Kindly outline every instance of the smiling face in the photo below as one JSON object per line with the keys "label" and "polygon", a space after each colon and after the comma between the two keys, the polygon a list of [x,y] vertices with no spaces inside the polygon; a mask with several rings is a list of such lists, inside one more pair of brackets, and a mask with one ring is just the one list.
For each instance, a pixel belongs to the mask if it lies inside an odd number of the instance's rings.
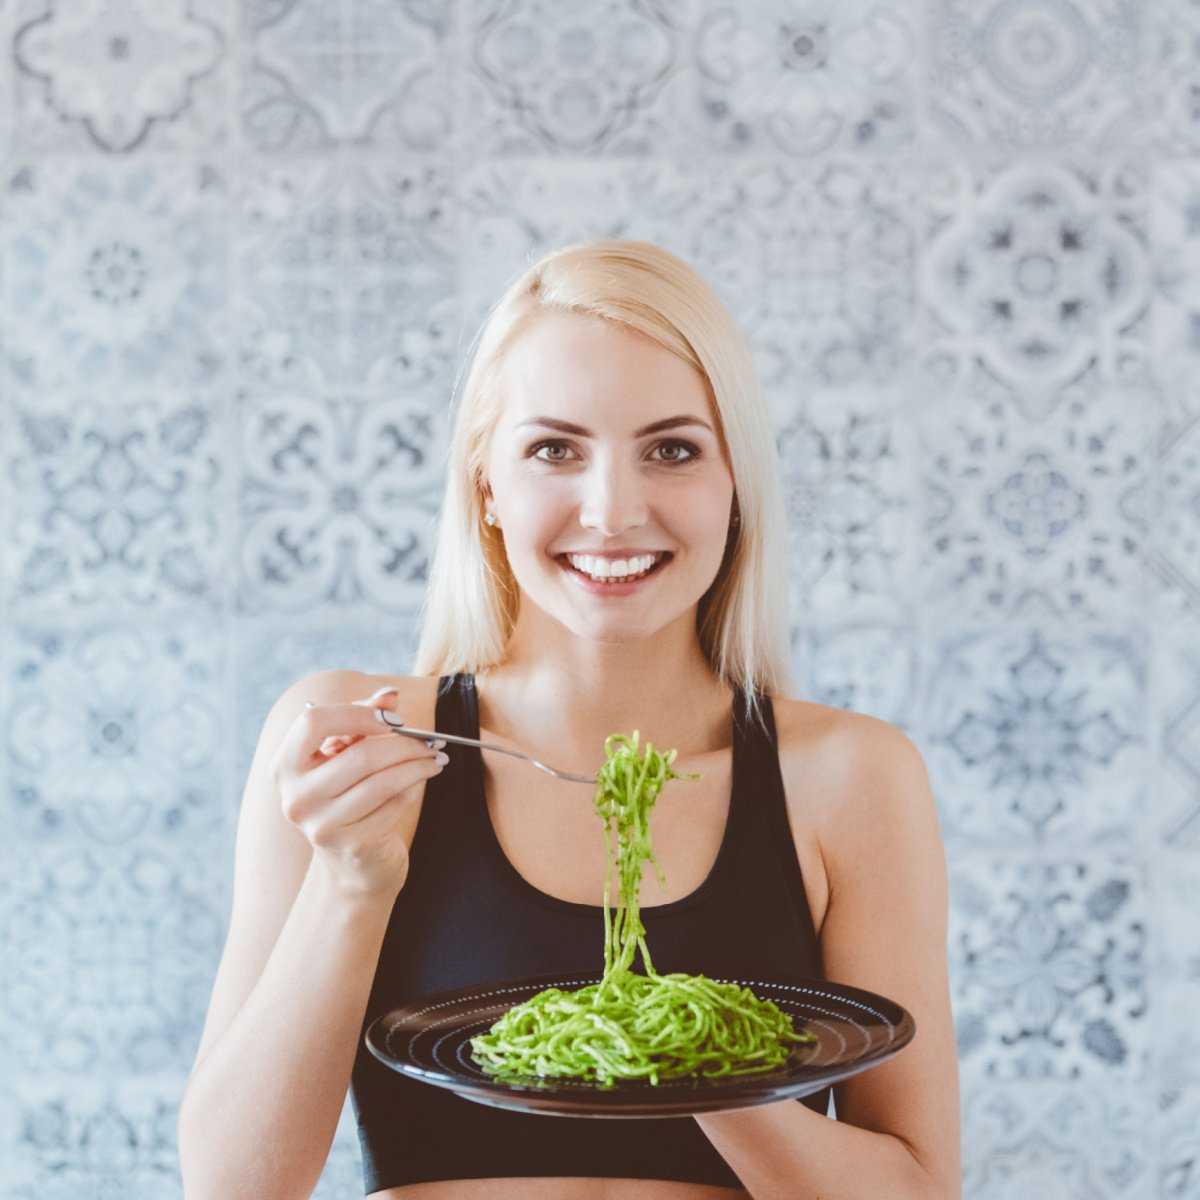
{"label": "smiling face", "polygon": [[522,593],[520,624],[547,616],[580,637],[609,642],[641,639],[684,619],[693,631],[696,606],[717,575],[726,546],[734,488],[703,375],[679,357],[645,337],[598,319],[569,314],[546,314],[520,333],[506,355],[496,382],[503,402],[485,463],[489,506],[498,519],[510,567]]}

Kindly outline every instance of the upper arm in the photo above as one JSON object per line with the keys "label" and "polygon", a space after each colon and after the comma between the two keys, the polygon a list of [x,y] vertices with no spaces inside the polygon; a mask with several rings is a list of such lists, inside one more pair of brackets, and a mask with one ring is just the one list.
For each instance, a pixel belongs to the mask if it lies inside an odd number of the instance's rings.
{"label": "upper arm", "polygon": [[[947,960],[947,878],[944,853],[928,774],[918,749],[901,730],[875,718],[848,713],[831,722],[814,754],[824,786],[816,791],[824,797],[812,813],[827,878],[828,900],[819,938],[827,978],[873,991],[902,1004],[915,1017],[915,1039],[890,1061],[841,1083],[835,1090],[838,1120],[899,1137],[929,1173],[953,1191],[960,1185],[959,1101],[956,1051],[951,1012]],[[803,777],[787,778],[787,756],[783,755],[789,797],[806,795]],[[802,801],[793,807],[793,822],[803,810]],[[810,782],[814,758],[806,754]]]}
{"label": "upper arm", "polygon": [[270,769],[273,755],[306,703],[345,703],[368,695],[366,676],[354,671],[324,671],[302,678],[279,697],[265,720],[246,781],[237,826],[232,910],[226,941],[212,991],[207,1018],[194,1063],[198,1064],[211,1046],[229,1026],[258,981],[299,890],[311,860],[311,846],[301,832],[285,818]]}

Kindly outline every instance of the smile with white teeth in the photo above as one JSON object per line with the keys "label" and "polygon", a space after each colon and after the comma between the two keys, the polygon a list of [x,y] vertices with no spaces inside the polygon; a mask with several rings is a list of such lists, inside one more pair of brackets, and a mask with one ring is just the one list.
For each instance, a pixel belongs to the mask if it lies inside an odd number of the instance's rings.
{"label": "smile with white teeth", "polygon": [[609,559],[585,555],[570,554],[566,556],[572,567],[596,581],[615,579],[629,580],[643,576],[663,558],[662,552],[637,556],[627,559]]}

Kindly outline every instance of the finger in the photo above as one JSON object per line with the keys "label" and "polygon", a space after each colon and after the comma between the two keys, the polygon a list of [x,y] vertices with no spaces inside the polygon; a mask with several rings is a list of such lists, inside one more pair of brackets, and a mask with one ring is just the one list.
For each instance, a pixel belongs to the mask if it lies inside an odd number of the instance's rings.
{"label": "finger", "polygon": [[393,800],[400,798],[442,771],[447,756],[440,752],[431,756],[408,760],[383,769],[359,781],[344,792],[326,801],[308,816],[292,816],[292,820],[306,830],[315,844],[364,821]]}
{"label": "finger", "polygon": [[363,740],[330,758],[323,758],[314,766],[300,773],[294,784],[288,813],[293,821],[300,821],[329,806],[339,797],[380,773],[408,763],[439,761],[444,764],[446,756],[430,749],[417,739],[385,738],[372,737]]}
{"label": "finger", "polygon": [[369,738],[376,737],[397,739],[385,729],[374,715],[374,708],[347,703],[343,704],[319,705],[304,709],[298,714],[279,747],[278,759],[282,767],[298,771],[308,768],[319,756],[319,749],[328,737],[335,736]]}

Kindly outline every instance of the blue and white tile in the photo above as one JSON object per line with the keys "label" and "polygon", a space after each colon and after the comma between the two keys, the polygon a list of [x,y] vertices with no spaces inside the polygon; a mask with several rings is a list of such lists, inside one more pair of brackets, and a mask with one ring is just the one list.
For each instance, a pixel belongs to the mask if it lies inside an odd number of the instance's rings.
{"label": "blue and white tile", "polygon": [[4,468],[13,485],[3,550],[5,592],[14,609],[42,612],[55,607],[81,612],[102,607],[106,617],[122,607],[144,612],[182,606],[211,610],[223,601],[224,539],[230,500],[222,461],[225,443],[222,401],[212,394],[152,390],[140,396],[116,389],[14,399],[9,416]]}
{"label": "blue and white tile", "polygon": [[1163,152],[1193,155],[1200,149],[1200,106],[1196,103],[1200,90],[1200,10],[1192,0],[1158,0],[1144,8],[1147,32],[1144,96],[1147,134]]}
{"label": "blue and white tile", "polygon": [[213,621],[190,619],[182,630],[177,621],[46,626],[17,621],[7,633],[2,662],[9,707],[2,720],[11,792],[0,811],[0,829],[34,843],[113,847],[161,839],[164,844],[188,843],[223,830],[223,771],[217,767],[226,723],[222,715],[224,651]]}
{"label": "blue and white tile", "polygon": [[1137,619],[1147,608],[1153,592],[1146,565],[1151,556],[1147,520],[1153,506],[1150,408],[1137,393],[1106,390],[1082,400],[1065,401],[1051,416],[1035,424],[1027,423],[1003,396],[974,393],[952,395],[926,405],[919,418],[924,450],[925,599],[930,611],[980,619]]}
{"label": "blue and white tile", "polygon": [[1164,430],[1156,448],[1157,486],[1153,496],[1154,504],[1150,541],[1155,606],[1159,617],[1167,622],[1194,621],[1200,614],[1200,407]]}
{"label": "blue and white tile", "polygon": [[1149,904],[1144,870],[1135,859],[1102,856],[1044,861],[1018,857],[989,858],[978,852],[952,855],[949,956],[959,1060],[966,1095],[1006,1082],[1060,1083],[1111,1095],[1146,1079],[1152,1047],[1151,1021],[1161,1020],[1161,1009],[1151,1005],[1152,969],[1148,947]]}
{"label": "blue and white tile", "polygon": [[930,771],[939,805],[943,832],[958,853],[984,846],[1022,847],[1052,844],[1075,848],[1088,844],[1127,845],[1134,837],[1147,807],[1147,647],[1139,630],[1123,634],[1052,628],[1025,630],[1016,627],[934,634],[930,640],[925,711]]}
{"label": "blue and white tile", "polygon": [[1200,163],[1191,160],[1157,161],[1152,174],[1150,227],[1153,262],[1153,302],[1151,311],[1153,370],[1176,419],[1198,411],[1191,384],[1200,365]]}
{"label": "blue and white tile", "polygon": [[352,0],[336,5],[309,0],[284,5],[256,0],[244,7],[242,32],[246,59],[239,104],[244,140],[258,153],[321,151],[337,145],[372,146],[386,151],[439,149],[453,137],[457,70],[452,58],[454,6],[425,3],[401,5],[380,0]]}
{"label": "blue and white tile", "polygon": [[529,159],[516,163],[488,163],[470,170],[463,179],[464,315],[472,332],[505,285],[536,257],[553,246],[587,238],[618,236],[654,241],[677,253],[698,270],[732,311],[748,343],[778,426],[799,411],[799,397],[814,387],[894,387],[906,371],[915,336],[914,272],[916,249],[914,180],[903,170],[848,159],[829,162],[815,171],[751,160],[717,170],[680,158],[647,163],[548,164]]}
{"label": "blue and white tile", "polygon": [[1169,1091],[1162,1096],[1156,1118],[1156,1132],[1155,1147],[1158,1153],[1159,1170],[1156,1190],[1150,1193],[1155,1200],[1200,1200],[1200,1086],[1193,1086]]}
{"label": "blue and white tile", "polygon": [[300,392],[241,396],[238,417],[240,455],[238,551],[240,608],[247,614],[266,610],[302,612],[314,605],[365,607],[391,614],[414,613],[424,597],[447,437],[445,404],[392,396],[342,395],[324,400]]}
{"label": "blue and white tile", "polygon": [[780,429],[777,440],[787,507],[793,604],[806,613],[858,617],[891,615],[910,598],[915,571],[911,481],[916,457],[912,426],[894,395],[852,388],[816,391],[806,399],[804,410]]}
{"label": "blue and white tile", "polygon": [[918,5],[879,6],[866,0],[766,0],[736,7],[716,0],[701,0],[693,40],[700,118],[707,142],[721,153],[747,151],[807,157],[834,149],[847,152],[888,154],[906,150],[917,137],[921,58],[917,52],[921,23]]}
{"label": "blue and white tile", "polygon": [[8,330],[2,361],[9,388],[39,394],[84,386],[201,385],[220,379],[226,365],[228,280],[225,225],[226,187],[222,173],[212,166],[180,160],[132,160],[125,164],[67,157],[10,165],[2,177],[0,220],[8,267],[0,319]]}
{"label": "blue and white tile", "polygon": [[896,725],[911,736],[917,733],[916,723],[919,718],[919,657],[912,625],[879,622],[801,621],[793,630],[794,658],[797,664],[798,695],[818,703],[874,716]]}
{"label": "blue and white tile", "polygon": [[283,623],[277,618],[240,620],[235,626],[235,671],[238,682],[236,705],[236,759],[234,772],[240,788],[245,783],[262,725],[273,704],[295,681],[322,670],[355,670],[372,675],[401,675],[410,673],[419,631],[415,617],[359,622],[334,621],[326,617]]}
{"label": "blue and white tile", "polygon": [[974,1200],[1124,1200],[1154,1196],[1156,1165],[1149,1137],[1151,1106],[1144,1088],[1099,1089],[1039,1083],[989,1084],[972,1090],[963,1100],[963,1134],[964,1194]]}
{"label": "blue and white tile", "polygon": [[958,390],[970,384],[978,367],[1011,389],[1027,416],[1038,418],[1054,407],[1067,386],[1085,379],[1092,386],[1144,384],[1149,380],[1147,322],[1151,291],[1151,269],[1147,238],[1147,167],[1116,152],[1104,162],[1036,157],[991,164],[952,160],[929,164],[925,207],[930,226],[919,278],[928,325],[924,352],[931,375],[945,389]]}
{"label": "blue and white tile", "polygon": [[1139,66],[1144,6],[1123,0],[938,0],[931,4],[929,29],[931,117],[938,128],[957,143],[1038,147],[1067,144],[1103,146],[1106,141],[1140,132]]}
{"label": "blue and white tile", "polygon": [[18,1093],[0,1108],[1,1192],[2,1200],[77,1200],[81,1197],[119,1197],[123,1200],[182,1200],[182,1182],[179,1174],[176,1129],[180,1084],[175,1077],[154,1081],[105,1080],[67,1075],[21,1078]]}
{"label": "blue and white tile", "polygon": [[299,386],[362,384],[390,391],[431,385],[448,391],[458,332],[456,299],[457,277],[454,248],[456,202],[447,171],[431,162],[324,159],[247,171],[239,195],[236,261],[240,290],[235,308],[242,376],[262,385]]}
{"label": "blue and white tile", "polygon": [[1200,928],[1197,924],[1197,915],[1200,911],[1200,874],[1197,870],[1195,854],[1168,853],[1157,858],[1154,874],[1158,907],[1155,914],[1159,945],[1154,964],[1159,981],[1159,1010],[1154,1026],[1154,1052],[1159,1085],[1168,1089],[1200,1085],[1200,1033],[1195,1015],[1200,1011]]}
{"label": "blue and white tile", "polygon": [[1200,621],[1195,618],[1161,624],[1154,632],[1153,738],[1156,752],[1154,764],[1154,805],[1150,811],[1156,855],[1165,849],[1193,854],[1200,852]]}
{"label": "blue and white tile", "polygon": [[144,839],[135,847],[116,849],[26,848],[0,883],[0,951],[7,966],[0,982],[0,1007],[10,1031],[10,1067],[20,1077],[107,1078],[124,1080],[165,1074],[185,1078],[195,1053],[225,934],[228,887],[220,842],[178,845]]}
{"label": "blue and white tile", "polygon": [[461,8],[463,35],[462,147],[471,155],[592,154],[647,155],[678,144],[677,128],[688,120],[687,96],[672,86],[683,66],[688,42],[689,5],[640,4],[625,0],[602,0],[589,6],[557,4],[552,0],[489,0]]}
{"label": "blue and white tile", "polygon": [[51,0],[23,0],[12,40],[16,115],[20,148],[32,151],[66,151],[120,155],[142,151],[209,149],[226,144],[230,78],[232,3],[228,0],[208,0],[200,7],[183,0],[129,0],[122,4],[80,0],[66,6]]}

